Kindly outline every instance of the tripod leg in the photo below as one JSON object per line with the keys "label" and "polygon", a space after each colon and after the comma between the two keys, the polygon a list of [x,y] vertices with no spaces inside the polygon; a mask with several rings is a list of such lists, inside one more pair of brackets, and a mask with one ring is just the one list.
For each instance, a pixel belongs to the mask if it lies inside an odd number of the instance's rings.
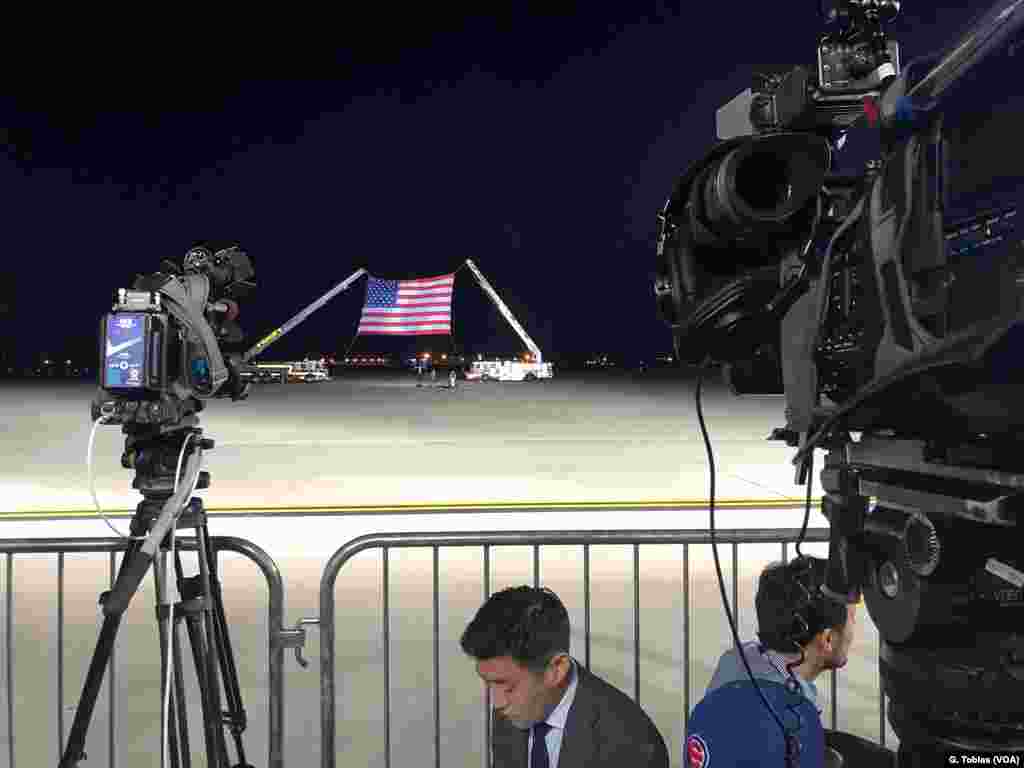
{"label": "tripod leg", "polygon": [[[173,614],[173,625],[169,626],[171,600],[165,590],[169,582],[166,578],[167,554],[161,550],[154,571],[154,583],[158,599],[157,614],[161,653],[161,687],[160,691],[162,719],[161,728],[161,739],[166,734],[171,768],[190,768],[190,754],[187,730],[187,713],[181,664],[181,656],[177,628],[180,621],[180,609]],[[169,652],[173,661],[173,694],[167,690],[167,660]],[[163,711],[165,690],[167,694],[167,712]],[[184,752],[179,753],[179,732]]]}
{"label": "tripod leg", "polygon": [[[242,739],[242,735],[247,726],[247,719],[242,700],[237,670],[230,642],[229,630],[223,603],[222,593],[217,573],[216,553],[210,548],[209,553],[209,568],[212,605],[216,627],[216,641],[218,649],[227,710],[227,721],[233,737],[238,758],[238,765],[244,768],[249,765],[246,759]],[[202,534],[208,540],[208,534],[204,523]]]}
{"label": "tripod leg", "polygon": [[86,678],[81,697],[68,739],[64,754],[59,764],[60,768],[71,768],[77,765],[79,761],[85,759],[84,747],[86,735],[120,623],[121,614],[105,617],[97,644]]}
{"label": "tripod leg", "polygon": [[176,710],[175,697],[171,696],[168,702],[168,715],[164,727],[169,728],[168,737],[168,757],[171,768],[180,768],[180,758],[178,744],[177,728],[175,726]]}
{"label": "tripod leg", "polygon": [[[123,613],[123,609],[105,615],[100,633],[88,671],[82,693],[64,752],[58,768],[72,768],[86,758],[84,748],[86,736],[97,698],[112,651]],[[122,559],[118,575],[133,565],[134,558],[141,546],[141,540],[132,540]]]}
{"label": "tripod leg", "polygon": [[168,629],[169,609],[170,602],[165,590],[166,584],[166,553],[160,551],[155,559],[153,577],[157,604],[156,615],[160,655],[160,665],[161,681],[159,691],[159,697],[161,718],[160,743],[160,768],[167,768],[163,747],[166,740],[170,757],[170,765],[177,768],[178,764],[176,749],[177,743],[173,720],[170,710],[173,705],[171,699],[166,700],[167,711],[165,711],[165,692],[169,683],[167,662],[170,657],[169,642],[174,630]]}
{"label": "tripod leg", "polygon": [[[208,601],[203,594],[199,576],[184,578],[179,559],[177,565],[180,591],[183,598],[183,612],[189,637],[201,698],[205,739],[208,765],[217,768],[226,765],[227,758],[217,692],[219,684],[215,665],[211,674],[211,656],[212,636],[208,637],[203,619],[200,615],[208,612],[206,605]],[[200,549],[200,562],[202,562],[202,553]]]}
{"label": "tripod leg", "polygon": [[196,539],[200,542],[198,550],[200,583],[203,589],[203,618],[206,631],[207,647],[206,663],[207,679],[210,684],[210,713],[215,719],[217,747],[226,768],[227,762],[227,743],[224,738],[224,715],[220,708],[220,661],[219,644],[217,640],[217,623],[214,614],[214,600],[210,576],[210,564],[213,554],[210,550],[210,540],[204,519],[196,528]]}
{"label": "tripod leg", "polygon": [[[182,768],[191,768],[191,754],[188,733],[186,698],[183,669],[183,663],[180,640],[177,630],[177,626],[180,622],[180,616],[176,616],[176,625],[172,637],[174,658],[174,674],[175,694],[172,698],[172,703],[176,701],[175,707],[177,711],[178,729],[180,736],[182,755]],[[172,720],[175,713],[171,713]]]}

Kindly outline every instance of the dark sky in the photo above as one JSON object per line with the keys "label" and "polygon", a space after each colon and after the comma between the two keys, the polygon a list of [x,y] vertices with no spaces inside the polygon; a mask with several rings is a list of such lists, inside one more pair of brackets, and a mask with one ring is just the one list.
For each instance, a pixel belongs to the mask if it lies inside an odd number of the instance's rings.
{"label": "dark sky", "polygon": [[[373,12],[367,3],[328,15],[301,10],[217,21],[136,16],[65,18],[59,33],[45,18],[9,24],[0,63],[0,190],[3,218],[0,276],[15,297],[17,354],[94,355],[95,329],[114,292],[202,238],[238,240],[254,259],[260,290],[242,306],[241,321],[252,343],[360,266],[383,278],[431,276],[454,270],[471,256],[547,354],[603,350],[630,356],[670,350],[669,333],[656,314],[652,293],[655,217],[677,175],[712,146],[715,109],[750,84],[751,73],[812,63],[821,22],[816,2],[619,3],[487,5],[488,15],[390,5]],[[354,334],[366,284],[361,281],[264,354],[270,359],[344,350]],[[472,350],[522,351],[515,336],[464,270],[458,276],[453,307],[456,339]],[[944,43],[978,8],[918,0],[907,3],[891,29],[909,59]],[[357,350],[381,347],[361,338]]]}

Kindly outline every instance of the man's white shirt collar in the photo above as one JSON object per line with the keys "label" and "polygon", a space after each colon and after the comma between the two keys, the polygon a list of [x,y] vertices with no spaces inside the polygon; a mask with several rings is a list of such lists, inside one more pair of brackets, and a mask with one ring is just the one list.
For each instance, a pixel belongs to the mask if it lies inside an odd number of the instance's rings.
{"label": "man's white shirt collar", "polygon": [[570,679],[570,683],[561,700],[555,708],[546,719],[546,722],[553,727],[564,730],[569,711],[574,699],[578,681],[578,676],[575,661],[571,659]]}

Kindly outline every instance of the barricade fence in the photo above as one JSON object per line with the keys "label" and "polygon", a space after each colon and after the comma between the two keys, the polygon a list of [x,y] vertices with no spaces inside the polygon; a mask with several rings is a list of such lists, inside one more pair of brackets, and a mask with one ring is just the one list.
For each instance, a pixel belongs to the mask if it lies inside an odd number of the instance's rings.
{"label": "barricade fence", "polygon": [[[72,680],[66,673],[66,567],[69,554],[109,554],[109,586],[113,585],[117,569],[117,554],[127,550],[128,540],[116,538],[67,538],[63,539],[0,539],[0,553],[5,556],[3,608],[4,614],[3,666],[2,670],[6,745],[2,745],[7,766],[17,768],[17,741],[21,738],[46,741],[46,763],[57,765],[62,755],[84,678]],[[50,616],[28,615],[22,623],[15,614],[14,597],[18,587],[16,563],[20,556],[25,562],[35,555],[56,554],[56,680],[51,730],[46,722],[16,723],[15,707],[32,703],[33,698],[52,698],[42,692],[37,680],[31,691],[19,690],[15,683],[17,665],[39,662],[40,647],[19,648],[15,640],[17,629],[49,623]],[[283,585],[277,566],[263,549],[239,537],[213,537],[209,541],[213,553],[233,552],[253,562],[267,581],[268,626],[267,689],[267,765],[273,768],[283,767],[283,657],[290,633],[283,629]],[[106,719],[106,763],[111,768],[119,766],[120,734],[121,686],[119,682],[118,648],[125,630],[123,623],[105,675],[106,711],[102,713],[99,699],[88,735],[86,753],[89,759],[90,745],[97,745],[103,737],[102,720]],[[160,650],[155,638],[155,604],[146,605],[153,627],[153,644],[147,656],[159,676]],[[90,632],[91,639],[86,642],[83,627],[76,627],[80,636],[73,649],[78,656],[86,652],[90,658],[99,633]],[[144,691],[155,712],[147,718],[149,727],[159,730],[159,702],[156,691]],[[182,552],[197,552],[197,540],[193,537],[178,537],[175,547]],[[190,722],[202,711],[197,698],[189,707]],[[33,713],[48,721],[48,714],[33,708]],[[150,750],[154,765],[159,765],[159,755]],[[39,582],[24,586],[39,590]],[[40,764],[33,749],[32,764]],[[144,598],[140,593],[132,602],[136,604]],[[86,760],[87,765],[98,764],[94,758]],[[91,611],[99,613],[94,600]],[[248,702],[251,711],[255,702]]]}
{"label": "barricade fence", "polygon": [[[337,737],[336,687],[339,683],[346,694],[362,700],[368,697],[365,691],[344,690],[345,682],[355,671],[336,668],[336,591],[345,592],[336,582],[340,573],[358,554],[378,550],[380,557],[380,653],[383,665],[383,703],[378,715],[383,724],[380,765],[392,766],[395,729],[392,724],[393,694],[391,552],[413,548],[431,552],[430,575],[416,571],[424,585],[429,577],[432,600],[428,614],[432,637],[432,695],[433,723],[431,764],[438,767],[473,764],[441,734],[441,693],[443,676],[440,668],[442,619],[439,603],[440,553],[450,548],[477,548],[482,554],[482,591],[477,593],[480,604],[496,590],[492,588],[492,555],[499,547],[532,548],[532,581],[535,586],[549,586],[541,578],[541,550],[545,547],[578,547],[583,593],[582,663],[590,668],[592,652],[592,588],[594,548],[612,544],[632,549],[632,573],[627,588],[632,592],[632,689],[623,689],[641,704],[641,682],[644,678],[641,663],[641,548],[653,545],[680,545],[683,608],[680,622],[682,687],[675,716],[685,731],[685,720],[701,694],[691,697],[692,638],[695,630],[691,608],[691,562],[694,546],[711,544],[710,531],[641,531],[507,532],[410,533],[368,534],[352,540],[336,551],[324,569],[320,592],[320,617],[302,620],[304,624],[319,624],[321,635],[321,766],[334,768],[341,754],[344,764],[364,764],[345,747],[339,749]],[[752,596],[745,603],[740,600],[740,545],[779,544],[779,556],[773,559],[790,560],[790,546],[799,540],[799,530],[722,530],[716,535],[727,580],[731,585],[730,604],[739,630],[741,616],[750,625],[754,606]],[[482,706],[480,726],[485,738],[479,759],[486,767],[490,754],[492,721],[489,695],[476,680]],[[838,673],[830,672],[824,725],[839,729]],[[878,685],[878,743],[886,744],[886,731],[884,695]],[[802,540],[811,548],[828,542],[828,529],[810,529]],[[681,756],[656,718],[675,766]],[[719,643],[713,657],[702,660],[712,668],[727,645]],[[424,765],[426,745],[421,743],[415,764]],[[725,624],[720,602],[713,622]],[[445,626],[445,634],[456,637],[461,628]],[[358,732],[359,739],[374,738],[364,728]],[[740,630],[741,640],[753,639],[750,634]],[[877,684],[877,661],[872,660]],[[724,567],[731,559],[731,570]],[[719,594],[716,580],[715,601]]]}
{"label": "barricade fence", "polygon": [[[732,637],[721,633],[725,621],[714,571],[704,585],[696,584],[694,563],[708,554],[709,531],[538,531],[372,534],[353,539],[335,551],[322,571],[319,588],[320,617],[301,619],[292,630],[284,627],[284,591],[279,569],[267,553],[251,542],[233,537],[210,537],[213,552],[234,552],[255,564],[267,582],[267,766],[311,765],[315,744],[304,754],[284,754],[284,650],[291,648],[301,664],[307,625],[320,628],[320,765],[424,765],[428,759],[426,741],[432,741],[428,760],[435,766],[489,764],[492,717],[490,698],[455,641],[477,607],[497,589],[525,582],[556,588],[573,617],[573,656],[638,701],[661,729],[675,766],[681,751],[672,744],[700,696],[703,683]],[[16,738],[29,738],[15,720],[15,706],[30,704],[38,689],[15,686],[18,659],[38,655],[39,647],[22,650],[15,641],[18,626],[44,624],[44,616],[16,616],[18,556],[56,554],[56,694],[51,726],[44,712],[30,730],[33,738],[46,729],[54,736],[46,760],[60,761],[82,680],[66,671],[66,556],[79,553],[109,554],[109,583],[114,583],[118,554],[129,546],[125,539],[0,539],[0,554],[4,554],[2,673],[0,721],[8,739],[0,742],[0,764],[16,768]],[[722,530],[716,536],[740,640],[751,639],[754,625],[750,579],[741,546],[769,545],[772,560],[788,561],[801,532],[790,530]],[[659,588],[680,601],[678,621],[670,628],[672,651],[665,653],[642,645],[641,607],[658,602],[657,590],[641,590],[641,582],[664,566],[665,544],[671,552],[670,568],[678,579]],[[120,736],[118,666],[116,649],[106,678],[106,763],[117,768]],[[886,744],[885,698],[878,685],[876,702],[860,694],[859,722],[877,715],[877,741]],[[849,729],[840,721],[839,674],[830,672],[823,716],[827,727]],[[369,649],[356,650],[358,616],[338,616],[339,594],[371,621]],[[349,739],[339,747],[337,698],[339,686],[354,713],[358,703],[372,702],[360,728],[356,714],[340,719]],[[376,585],[338,583],[339,576],[375,564],[358,554],[380,557]],[[401,684],[403,662],[430,655],[413,686]],[[440,610],[442,572],[463,605],[449,612]],[[828,529],[809,529],[804,536],[807,553],[827,546]],[[618,600],[628,606],[629,621],[604,632],[599,627],[618,620],[606,606]],[[473,556],[478,579],[452,566],[456,552]],[[500,572],[509,551],[523,556],[515,575]],[[148,689],[133,692],[155,702],[149,726],[159,728],[159,705]],[[455,710],[468,705],[479,713],[474,723],[461,720]],[[400,582],[411,572],[417,600],[411,602]],[[396,703],[417,712],[393,725]],[[102,738],[101,717],[94,717],[88,743]],[[196,552],[197,540],[184,537],[176,542],[181,551]],[[459,674],[441,675],[442,652]],[[668,674],[682,677],[677,696],[665,681]],[[425,558],[407,565],[401,577],[402,557],[419,553]],[[693,589],[705,602],[695,622]],[[339,626],[347,664],[338,665]],[[159,666],[159,646],[154,642],[148,663]],[[568,584],[564,571],[574,572],[583,589]],[[615,571],[613,551],[626,556],[617,575]],[[87,653],[91,656],[97,637],[90,626]],[[442,688],[449,707],[442,733]],[[607,670],[609,656],[621,657],[618,670]],[[866,653],[872,663],[877,686],[877,654]],[[225,589],[229,626],[235,618]],[[82,626],[73,650],[81,656]],[[133,674],[135,688],[144,685],[142,674]],[[198,700],[188,708],[190,717],[200,710]],[[706,624],[714,627],[714,638],[706,639]],[[246,699],[250,712],[263,704]],[[432,710],[432,723],[423,724],[426,711]],[[655,632],[665,632],[660,614]],[[412,634],[422,642],[402,644]],[[569,555],[557,561],[550,553]],[[380,697],[368,691],[377,684]],[[380,740],[372,730],[380,723]]]}

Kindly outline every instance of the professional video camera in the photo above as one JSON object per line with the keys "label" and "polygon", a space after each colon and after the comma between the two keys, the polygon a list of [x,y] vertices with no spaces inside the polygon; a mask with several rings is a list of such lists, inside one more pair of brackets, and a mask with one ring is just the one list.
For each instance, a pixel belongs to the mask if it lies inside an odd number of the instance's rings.
{"label": "professional video camera", "polygon": [[178,424],[187,415],[201,409],[200,400],[216,397],[246,398],[251,380],[250,371],[239,355],[226,355],[221,346],[241,341],[244,337],[236,319],[240,311],[236,300],[245,297],[254,287],[254,271],[249,255],[235,245],[214,251],[208,246],[196,246],[188,251],[180,265],[167,259],[161,265],[164,271],[137,278],[132,289],[119,289],[112,311],[103,317],[100,332],[101,391],[93,406],[93,417],[106,416],[106,423],[132,425],[138,427]]}
{"label": "professional video camera", "polygon": [[[1024,435],[1024,288],[1024,247],[1012,230],[1024,183],[1024,113],[1010,73],[1021,71],[1024,0],[1001,0],[979,16],[944,50],[901,66],[899,46],[884,31],[900,9],[894,0],[844,0],[829,18],[830,31],[819,40],[816,72],[799,66],[780,76],[764,76],[717,112],[718,143],[682,175],[658,218],[656,294],[660,314],[672,327],[678,360],[721,367],[734,394],[784,394],[787,424],[768,437],[798,448],[796,482],[808,481],[814,448],[827,449],[822,510],[831,524],[827,594],[848,603],[862,594],[880,633],[879,669],[903,765],[932,765],[937,754],[1024,755],[1024,460],[1020,454]],[[854,125],[876,129],[882,152],[858,173],[838,173],[836,160]]]}
{"label": "professional video camera", "polygon": [[[235,346],[243,340],[237,300],[248,296],[255,287],[253,266],[248,254],[237,245],[220,248],[207,242],[189,249],[180,263],[165,259],[160,272],[137,278],[131,289],[118,289],[112,311],[103,316],[100,327],[99,391],[91,404],[93,434],[100,423],[119,425],[126,436],[121,465],[136,472],[132,486],[144,496],[132,518],[129,541],[113,587],[100,596],[104,620],[59,768],[73,768],[85,759],[86,735],[122,616],[153,564],[163,665],[162,746],[171,768],[191,765],[185,691],[176,621],[186,622],[200,693],[207,765],[249,768],[241,737],[247,726],[218,578],[216,553],[208,535],[206,511],[201,498],[189,498],[195,490],[209,488],[209,473],[200,469],[203,451],[214,449],[214,440],[203,436],[198,417],[208,399],[229,397],[234,401],[246,399],[259,368],[249,362],[366,273],[361,267],[241,354]],[[194,528],[199,574],[186,578],[174,540],[177,528]],[[172,604],[167,592],[166,554],[169,549],[174,560],[177,590],[181,600]],[[225,728],[232,734],[237,762],[229,763]],[[222,692],[228,707],[221,711]]]}
{"label": "professional video camera", "polygon": [[[131,520],[129,542],[112,589],[100,596],[104,620],[59,768],[72,768],[84,759],[88,727],[123,614],[152,564],[159,602],[158,611],[162,661],[164,665],[162,719],[163,752],[173,767],[191,764],[181,650],[177,631],[179,620],[186,623],[201,697],[207,765],[228,766],[225,727],[233,735],[238,768],[249,768],[241,736],[247,727],[217,574],[217,556],[210,543],[202,499],[190,497],[195,490],[209,488],[209,472],[200,471],[202,452],[214,448],[214,441],[202,435],[198,417],[205,399],[225,396],[237,401],[247,397],[253,373],[244,356],[228,352],[230,346],[243,340],[236,301],[255,287],[253,266],[246,252],[235,246],[217,249],[204,245],[189,249],[180,264],[164,260],[161,272],[137,278],[132,289],[118,289],[113,311],[103,316],[100,328],[99,392],[91,405],[93,422],[120,425],[126,437],[122,465],[137,472],[132,485],[144,496]],[[198,575],[186,578],[174,538],[178,527],[196,530]],[[166,552],[172,553],[180,602],[169,601]],[[250,356],[270,343],[266,339],[246,355]],[[222,686],[228,709],[221,711]]]}

